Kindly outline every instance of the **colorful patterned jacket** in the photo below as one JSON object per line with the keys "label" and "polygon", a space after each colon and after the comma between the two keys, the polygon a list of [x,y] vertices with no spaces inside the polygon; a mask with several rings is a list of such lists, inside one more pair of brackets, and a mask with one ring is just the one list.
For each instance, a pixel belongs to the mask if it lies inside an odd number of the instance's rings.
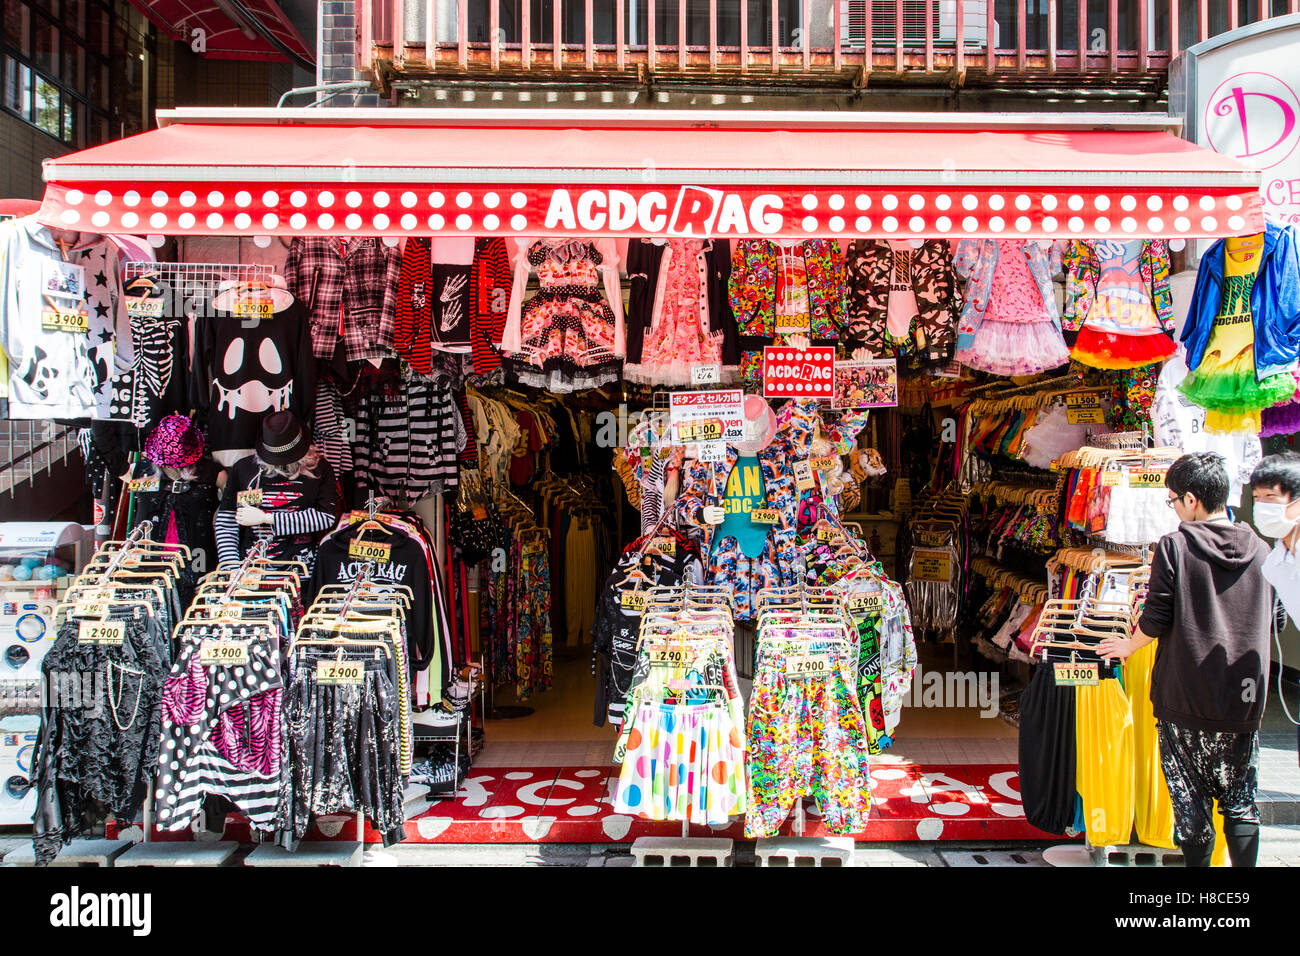
{"label": "colorful patterned jacket", "polygon": [[[769,240],[735,240],[729,282],[730,303],[742,336],[773,337],[775,333],[775,302],[778,265],[776,244]],[[841,248],[836,240],[810,239],[802,243],[808,286],[811,338],[815,340],[836,339],[843,333],[847,287],[847,277]]]}
{"label": "colorful patterned jacket", "polygon": [[[993,295],[993,281],[999,254],[999,241],[991,239],[966,239],[958,244],[954,258],[954,268],[968,280],[964,292],[965,304],[958,324],[957,347],[959,351],[970,349],[986,314]],[[1027,241],[1021,247],[1049,314],[1059,321],[1052,277],[1060,272],[1064,242]]]}
{"label": "colorful patterned jacket", "polygon": [[954,353],[957,315],[961,312],[961,297],[949,243],[941,239],[927,240],[910,255],[910,282],[918,306],[918,322],[905,341],[894,340],[887,330],[887,321],[894,253],[888,241],[879,239],[855,239],[846,249],[846,264],[849,287],[847,314],[847,338],[881,356],[895,354],[918,365],[947,362]]}
{"label": "colorful patterned jacket", "polygon": [[[1100,264],[1095,240],[1074,240],[1069,243],[1063,262],[1066,277],[1065,300],[1062,317],[1063,328],[1068,331],[1077,331],[1087,319],[1096,295],[1100,274]],[[1151,297],[1152,304],[1164,330],[1171,334],[1174,330],[1172,294],[1169,279],[1171,269],[1167,242],[1163,239],[1144,240],[1140,261],[1140,275],[1142,283]]]}

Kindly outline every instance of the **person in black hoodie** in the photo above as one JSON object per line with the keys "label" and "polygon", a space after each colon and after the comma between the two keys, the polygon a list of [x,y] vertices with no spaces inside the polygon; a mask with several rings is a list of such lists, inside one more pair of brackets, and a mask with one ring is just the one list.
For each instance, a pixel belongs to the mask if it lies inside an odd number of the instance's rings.
{"label": "person in black hoodie", "polygon": [[1153,555],[1149,594],[1132,638],[1102,640],[1098,650],[1103,657],[1126,657],[1158,638],[1151,690],[1162,765],[1173,805],[1176,836],[1187,866],[1209,866],[1214,844],[1213,801],[1218,799],[1232,866],[1254,866],[1257,859],[1260,819],[1256,802],[1259,753],[1258,734],[1267,693],[1267,673],[1274,594],[1262,571],[1269,550],[1248,524],[1231,522],[1225,510],[1230,481],[1221,456],[1205,451],[1182,456],[1169,469],[1166,479],[1170,505],[1182,522],[1177,530],[1161,538]]}

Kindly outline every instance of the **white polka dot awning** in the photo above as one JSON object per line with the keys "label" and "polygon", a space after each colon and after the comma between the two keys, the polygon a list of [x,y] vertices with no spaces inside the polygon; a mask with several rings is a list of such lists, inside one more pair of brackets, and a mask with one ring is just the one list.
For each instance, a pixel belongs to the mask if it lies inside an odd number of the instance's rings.
{"label": "white polka dot awning", "polygon": [[317,110],[178,112],[161,129],[45,162],[46,192],[38,218],[49,225],[88,231],[185,235],[520,235],[675,236],[796,239],[814,237],[1187,238],[1245,234],[1263,229],[1258,172],[1162,130],[1133,125],[1112,129],[1083,128],[1077,117],[1043,117],[981,130],[972,116],[949,128],[946,115],[891,124],[879,114],[792,114],[725,114],[715,122],[593,111],[581,117],[537,110],[531,123],[517,111],[447,110]]}

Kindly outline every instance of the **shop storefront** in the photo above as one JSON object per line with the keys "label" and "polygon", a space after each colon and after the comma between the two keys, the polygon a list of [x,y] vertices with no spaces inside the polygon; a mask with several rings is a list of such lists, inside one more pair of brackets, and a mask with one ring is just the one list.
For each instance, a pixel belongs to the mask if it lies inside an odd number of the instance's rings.
{"label": "shop storefront", "polygon": [[[81,718],[47,712],[37,779],[81,774],[87,794],[146,781],[157,839],[185,837],[211,794],[235,805],[226,840],[356,839],[351,815],[312,785],[351,773],[342,755],[311,758],[313,733],[374,754],[376,771],[351,782],[369,841],[620,841],[683,830],[753,839],[797,831],[869,839],[1034,838],[1081,832],[1096,845],[1128,839],[1173,845],[1149,718],[1130,691],[1149,661],[1113,668],[1088,649],[1140,608],[1148,547],[1169,528],[1162,473],[1179,449],[1225,446],[1248,472],[1249,441],[1296,393],[1296,342],[1280,337],[1267,375],[1182,357],[1175,325],[1211,335],[1220,303],[1176,302],[1169,282],[1190,240],[1228,238],[1229,268],[1296,269],[1291,231],[1264,224],[1257,171],[1178,138],[1176,122],[1144,116],[305,110],[171,110],[155,131],[48,162],[41,212],[6,228],[8,401],[11,417],[92,420],[92,477],[115,542],[65,587],[59,668],[120,671],[124,646],[141,661],[132,723],[107,735],[124,746],[155,739],[142,761],[106,783],[89,767],[57,768],[51,747]],[[952,796],[919,798],[921,773],[890,756],[908,749],[909,706],[978,712],[943,695],[977,673],[1028,687],[990,702],[1019,721],[1021,763],[967,779],[947,760]],[[157,262],[121,263],[101,234],[156,236]],[[71,804],[37,822],[48,851],[80,825]],[[127,566],[157,575],[146,595],[119,577]],[[112,810],[134,819],[142,803],[124,796]],[[335,708],[360,707],[363,720],[335,723]],[[1223,246],[1200,264],[1223,278]]]}

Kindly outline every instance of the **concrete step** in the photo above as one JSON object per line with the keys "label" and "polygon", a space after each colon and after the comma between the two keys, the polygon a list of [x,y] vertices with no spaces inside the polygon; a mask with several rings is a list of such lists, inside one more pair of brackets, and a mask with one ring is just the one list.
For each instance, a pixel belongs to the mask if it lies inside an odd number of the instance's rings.
{"label": "concrete step", "polygon": [[636,866],[683,867],[724,867],[732,864],[734,857],[734,841],[729,839],[713,838],[669,837],[641,837],[633,842],[631,850]]}
{"label": "concrete step", "polygon": [[202,844],[190,842],[156,842],[137,844],[130,850],[119,857],[114,865],[121,867],[190,866],[214,867],[226,865],[239,850],[239,844],[232,842],[223,842]]}
{"label": "concrete step", "polygon": [[243,865],[253,867],[309,867],[318,866],[357,867],[361,866],[363,847],[362,843],[345,841],[328,841],[330,842],[301,843],[296,851],[290,851],[281,846],[269,843],[258,846],[244,859]]}
{"label": "concrete step", "polygon": [[756,842],[755,851],[758,867],[844,867],[853,865],[855,845],[851,837],[793,837],[761,839]]}

